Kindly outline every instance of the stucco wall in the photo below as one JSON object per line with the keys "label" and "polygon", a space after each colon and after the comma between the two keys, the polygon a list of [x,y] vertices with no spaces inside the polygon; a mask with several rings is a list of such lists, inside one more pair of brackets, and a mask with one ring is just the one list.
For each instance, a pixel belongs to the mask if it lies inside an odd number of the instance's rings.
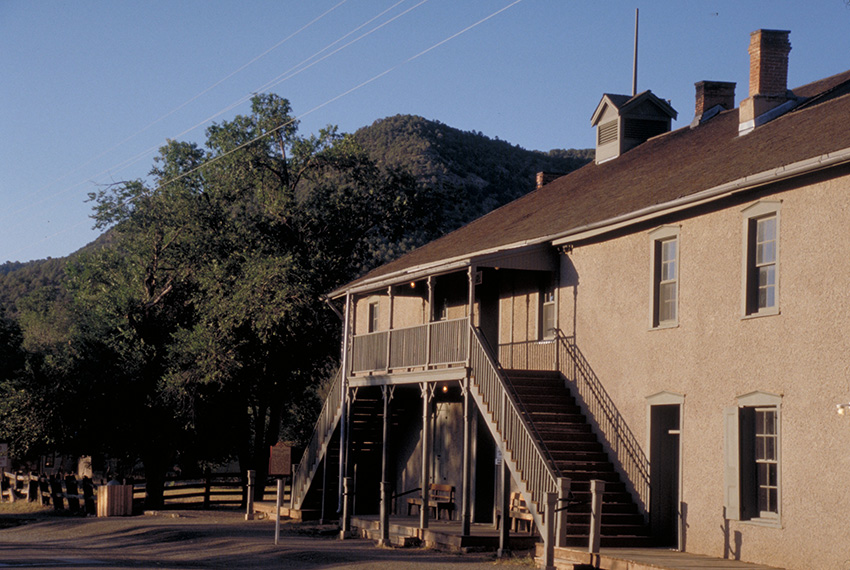
{"label": "stucco wall", "polygon": [[[559,322],[565,334],[575,334],[579,346],[639,440],[647,441],[647,397],[665,390],[684,395],[682,435],[682,500],[687,506],[686,550],[718,556],[728,555],[789,568],[841,568],[850,555],[846,545],[850,499],[850,417],[837,415],[835,404],[850,401],[850,261],[847,256],[850,241],[850,177],[759,197],[768,200],[781,200],[779,247],[779,315],[742,319],[742,210],[756,199],[692,217],[664,221],[680,226],[678,327],[651,331],[651,265],[649,229],[578,248],[562,258]],[[736,397],[757,390],[781,395],[781,529],[748,522],[724,522],[724,408],[736,405]]]}

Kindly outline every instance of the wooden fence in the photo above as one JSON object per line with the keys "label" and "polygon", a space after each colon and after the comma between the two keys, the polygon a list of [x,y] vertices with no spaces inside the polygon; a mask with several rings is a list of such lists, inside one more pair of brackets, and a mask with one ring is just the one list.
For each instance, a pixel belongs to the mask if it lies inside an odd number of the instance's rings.
{"label": "wooden fence", "polygon": [[[45,506],[51,505],[57,510],[68,510],[75,513],[96,514],[97,485],[86,477],[79,479],[72,475],[63,477],[4,472],[0,478],[0,501],[20,501],[39,502]],[[170,478],[166,480],[164,491],[164,506],[172,508],[183,506],[187,508],[211,508],[215,506],[226,506],[237,507],[246,505],[247,481],[240,473],[223,473],[219,474],[206,474],[199,478]],[[134,504],[142,505],[145,497],[145,481],[132,481]],[[276,493],[276,482],[271,479],[266,482],[264,492],[272,496]]]}

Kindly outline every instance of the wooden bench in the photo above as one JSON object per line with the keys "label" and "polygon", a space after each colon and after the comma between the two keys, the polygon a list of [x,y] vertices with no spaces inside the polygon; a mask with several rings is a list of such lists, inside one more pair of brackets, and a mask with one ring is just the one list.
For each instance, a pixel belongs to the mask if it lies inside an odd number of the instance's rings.
{"label": "wooden bench", "polygon": [[[436,519],[440,520],[440,512],[444,510],[447,514],[448,520],[452,520],[452,514],[455,508],[455,489],[453,486],[441,484],[430,484],[428,488],[428,507],[434,510]],[[412,507],[422,508],[422,499],[418,497],[408,499],[407,515],[410,516]]]}
{"label": "wooden bench", "polygon": [[[533,517],[524,500],[520,492],[511,492],[509,503],[509,515],[511,530],[519,532],[521,525],[530,534],[534,532]],[[501,510],[497,507],[496,515],[497,517],[497,528],[501,521]]]}

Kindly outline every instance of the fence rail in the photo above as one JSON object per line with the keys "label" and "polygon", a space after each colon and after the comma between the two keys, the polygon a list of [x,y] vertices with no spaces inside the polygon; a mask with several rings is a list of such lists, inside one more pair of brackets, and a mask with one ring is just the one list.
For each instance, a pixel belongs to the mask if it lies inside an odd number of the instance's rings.
{"label": "fence rail", "polygon": [[[62,477],[42,475],[4,472],[0,476],[0,501],[14,502],[21,501],[38,502],[45,506],[52,506],[57,510],[67,510],[95,514],[98,485],[86,476],[79,479],[72,475]],[[166,480],[163,497],[165,506],[189,505],[210,508],[214,506],[239,506],[244,504],[247,486],[240,473],[207,474],[202,478],[188,479],[173,478]],[[145,481],[133,481],[134,502],[142,503],[145,496]],[[265,487],[265,493],[275,493],[276,489],[275,484],[267,481]]]}

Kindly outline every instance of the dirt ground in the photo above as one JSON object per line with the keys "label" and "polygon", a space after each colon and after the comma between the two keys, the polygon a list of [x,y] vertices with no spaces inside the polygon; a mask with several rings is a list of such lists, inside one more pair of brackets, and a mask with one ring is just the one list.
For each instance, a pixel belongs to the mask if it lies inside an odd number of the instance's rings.
{"label": "dirt ground", "polygon": [[498,560],[491,554],[451,554],[416,548],[378,548],[373,541],[363,539],[339,540],[334,527],[303,523],[282,523],[279,546],[274,544],[274,522],[270,520],[245,521],[243,513],[233,510],[181,510],[129,517],[98,518],[63,515],[17,504],[0,504],[0,568],[88,568],[99,569],[122,568],[195,569],[201,568],[254,569],[356,569],[389,568],[396,570],[456,569],[473,570],[532,567],[529,559]]}

